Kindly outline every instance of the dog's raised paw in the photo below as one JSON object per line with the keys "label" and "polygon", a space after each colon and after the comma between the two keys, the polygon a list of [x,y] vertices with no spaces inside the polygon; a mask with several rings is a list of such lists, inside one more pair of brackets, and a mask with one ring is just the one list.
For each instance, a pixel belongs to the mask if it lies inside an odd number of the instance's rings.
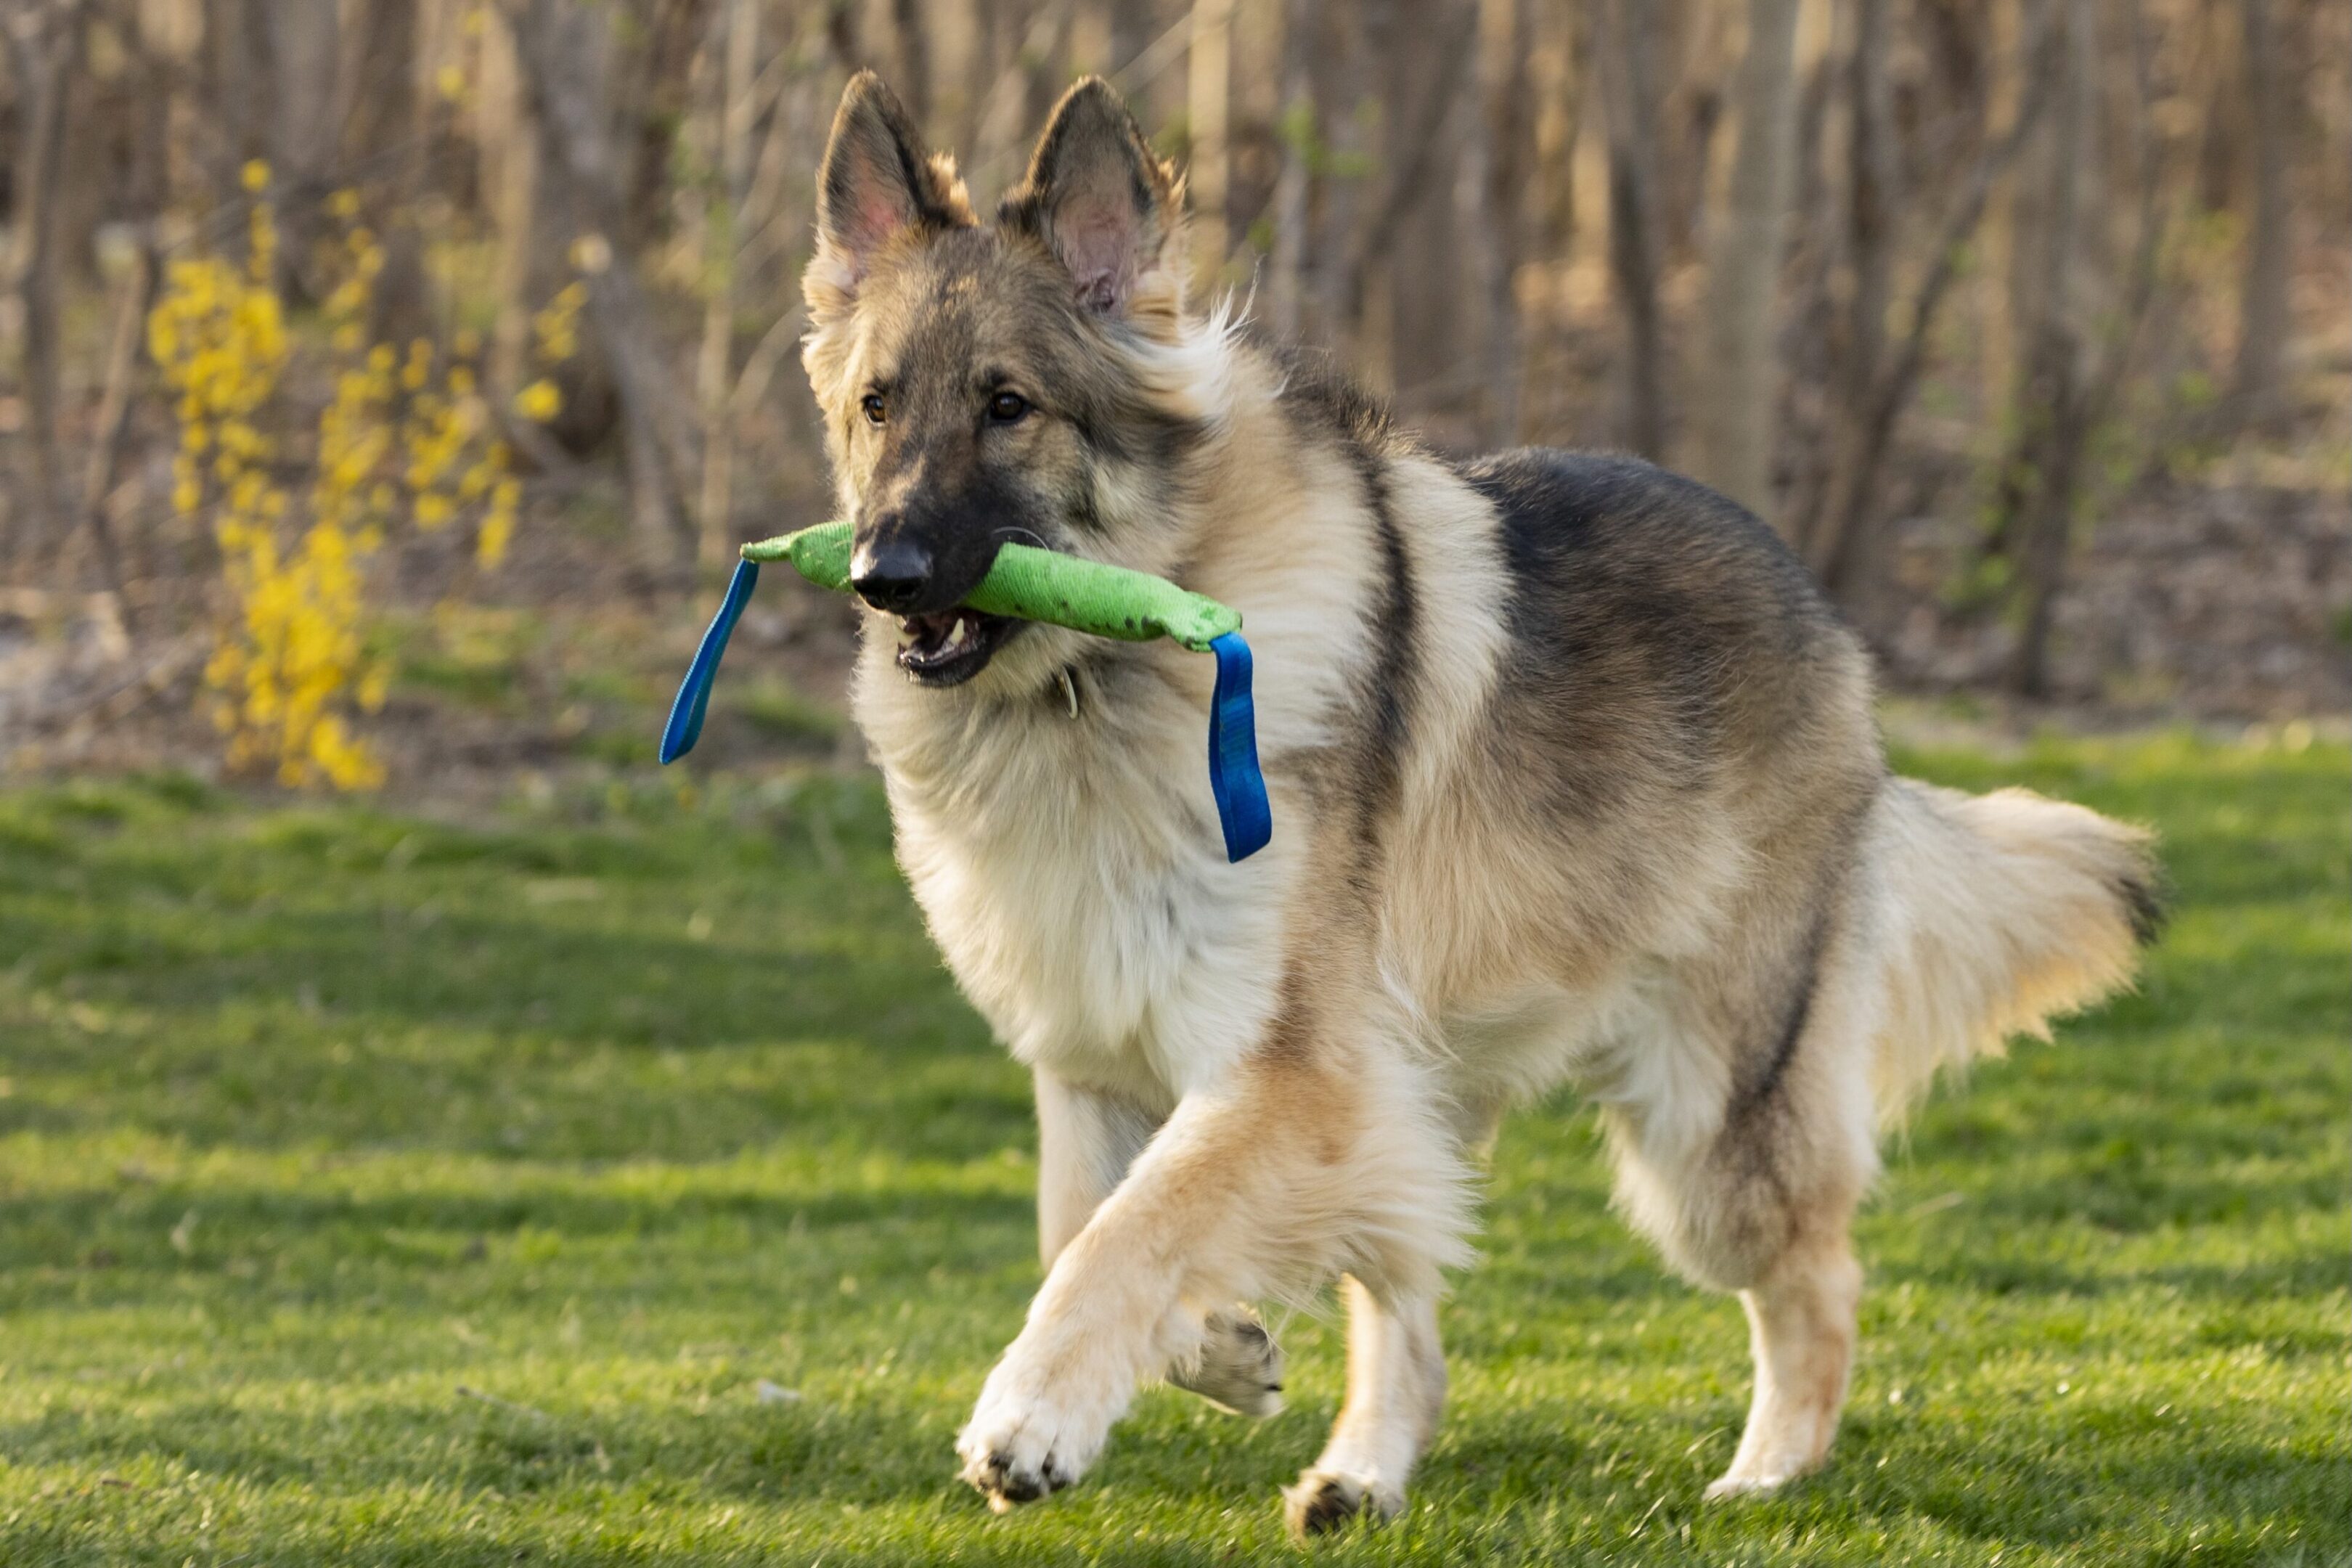
{"label": "dog's raised paw", "polygon": [[1273,1337],[1255,1315],[1239,1310],[1212,1313],[1204,1325],[1204,1341],[1196,1366],[1171,1369],[1169,1382],[1197,1394],[1217,1407],[1250,1418],[1265,1418],[1282,1411],[1285,1355]]}
{"label": "dog's raised paw", "polygon": [[1285,1519],[1290,1536],[1298,1541],[1337,1531],[1352,1519],[1367,1515],[1379,1521],[1394,1516],[1402,1509],[1402,1500],[1357,1478],[1332,1471],[1311,1468],[1302,1473],[1297,1482],[1283,1490]]}

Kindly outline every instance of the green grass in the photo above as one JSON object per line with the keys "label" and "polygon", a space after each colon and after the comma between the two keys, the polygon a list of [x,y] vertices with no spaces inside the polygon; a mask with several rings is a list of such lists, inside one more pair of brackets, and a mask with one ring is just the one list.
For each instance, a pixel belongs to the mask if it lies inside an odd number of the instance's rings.
{"label": "green grass", "polygon": [[[1250,1426],[1165,1389],[1147,1392],[1081,1488],[1001,1521],[951,1479],[950,1437],[1034,1285],[1027,1085],[952,992],[892,870],[877,794],[818,777],[554,799],[468,828],[345,805],[255,806],[175,780],[88,784],[0,797],[0,1563],[1244,1562],[1284,1557],[1273,1489],[1312,1457],[1340,1394],[1340,1332],[1328,1316],[1289,1321],[1292,1411]],[[1899,1147],[1862,1231],[1873,1278],[1850,1415],[1831,1468],[1773,1501],[1703,1508],[1745,1409],[1748,1360],[1737,1307],[1678,1284],[1612,1218],[1591,1119],[1567,1100],[1515,1117],[1500,1144],[1482,1250],[1446,1312],[1454,1395],[1405,1519],[1316,1547],[1328,1562],[2341,1563],[2352,1544],[2347,1118],[2352,1086],[2346,750],[2254,751],[2170,736],[1905,759],[1912,769],[1971,787],[2020,780],[2162,826],[2180,908],[2144,991],[1937,1096]]]}

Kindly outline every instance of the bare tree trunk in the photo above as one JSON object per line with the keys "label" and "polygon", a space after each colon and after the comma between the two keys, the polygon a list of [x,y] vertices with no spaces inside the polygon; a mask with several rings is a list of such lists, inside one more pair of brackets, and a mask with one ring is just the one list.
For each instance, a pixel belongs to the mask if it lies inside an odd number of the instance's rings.
{"label": "bare tree trunk", "polygon": [[931,64],[928,30],[922,13],[922,0],[890,0],[891,85],[919,125],[928,126],[930,110]]}
{"label": "bare tree trunk", "polygon": [[1800,0],[1749,0],[1747,41],[1735,85],[1738,143],[1724,211],[1714,226],[1709,248],[1704,354],[1693,378],[1692,412],[1697,475],[1767,519],[1773,515],[1772,463],[1776,396],[1774,354],[1782,240],[1791,181],[1795,126],[1794,43]]}
{"label": "bare tree trunk", "polygon": [[416,56],[421,32],[420,0],[366,0],[343,33],[341,77],[345,107],[340,152],[348,159],[375,159],[400,146],[415,131],[415,72],[410,63]]}
{"label": "bare tree trunk", "polygon": [[530,378],[533,298],[541,282],[542,224],[539,138],[530,112],[515,40],[510,27],[498,26],[483,43],[477,124],[481,153],[480,182],[499,247],[492,282],[496,303],[489,364],[491,384],[504,407]]}
{"label": "bare tree trunk", "polygon": [[603,89],[613,20],[606,8],[578,8],[561,0],[507,0],[518,55],[535,116],[541,123],[542,169],[559,174],[575,235],[573,254],[589,292],[588,314],[620,394],[635,530],[647,565],[670,568],[693,551],[692,536],[683,521],[684,500],[702,471],[695,405],[675,383],[643,289],[615,239],[626,225],[625,174]]}
{"label": "bare tree trunk", "polygon": [[1481,439],[1489,447],[1507,445],[1518,439],[1523,340],[1516,288],[1528,224],[1526,191],[1533,169],[1532,108],[1528,64],[1530,38],[1528,0],[1484,0],[1481,17],[1480,76],[1485,111],[1475,132],[1483,142],[1482,212],[1485,314],[1481,414]]}
{"label": "bare tree trunk", "polygon": [[26,414],[26,449],[29,468],[25,524],[7,553],[37,560],[61,539],[62,496],[57,467],[60,398],[58,265],[59,178],[64,145],[66,110],[81,42],[82,0],[26,0],[6,12],[5,31],[20,110],[14,172],[15,245],[9,271],[21,342],[22,378]]}
{"label": "bare tree trunk", "polygon": [[735,300],[735,274],[741,237],[736,230],[750,184],[753,80],[758,47],[758,9],[755,0],[726,0],[726,47],[718,109],[719,190],[709,205],[707,265],[709,280],[698,372],[698,389],[703,415],[703,463],[698,513],[701,563],[709,571],[719,571],[732,555],[732,428],[730,387]]}
{"label": "bare tree trunk", "polygon": [[1317,135],[1327,145],[1329,169],[1312,209],[1315,235],[1303,260],[1310,274],[1315,330],[1326,347],[1352,353],[1361,331],[1361,284],[1353,268],[1358,236],[1366,222],[1366,212],[1377,196],[1356,169],[1372,161],[1360,107],[1369,90],[1368,13],[1379,8],[1380,0],[1324,9],[1308,68],[1318,106]]}
{"label": "bare tree trunk", "polygon": [[[1881,477],[1898,422],[1918,381],[1928,337],[1945,297],[1959,270],[1964,247],[1980,221],[1995,181],[2011,165],[2032,132],[2050,93],[2048,61],[2055,52],[2037,44],[2027,47],[2037,66],[2019,105],[2018,117],[2002,136],[1985,146],[1954,199],[1930,248],[1928,268],[1908,300],[1906,330],[1895,352],[1871,372],[1865,397],[1838,414],[1831,468],[1818,510],[1802,537],[1806,559],[1836,594],[1848,596],[1867,574],[1862,569]],[[1857,373],[1843,372],[1849,385]]]}
{"label": "bare tree trunk", "polygon": [[1229,121],[1234,0],[1193,0],[1188,68],[1190,152],[1187,187],[1194,256],[1192,272],[1196,286],[1204,289],[1220,280],[1228,254]]}
{"label": "bare tree trunk", "polygon": [[[2138,336],[2155,300],[2167,221],[2161,206],[2165,170],[2148,125],[2155,99],[2153,53],[2142,8],[2135,0],[2125,6],[2136,99],[2126,121],[2137,151],[2138,237],[2119,310],[2109,300],[2099,314],[2116,323],[2095,357],[2087,338],[2091,311],[2083,300],[2062,287],[2053,293],[2053,303],[2080,315],[2050,336],[2051,404],[2021,556],[2024,624],[2010,672],[2012,684],[2021,693],[2041,698],[2050,693],[2048,658],[2055,601],[2063,585],[2092,437],[2111,415]],[[2078,268],[2095,223],[2085,192],[2097,122],[2095,0],[2066,0],[2065,29],[2070,58],[2053,213],[2070,226],[2053,236],[2047,266],[2050,283],[2074,281],[2060,269],[2070,259]]]}
{"label": "bare tree trunk", "polygon": [[336,167],[343,116],[340,5],[313,0],[264,0],[258,21],[268,52],[268,147],[273,179],[273,196],[284,241],[279,251],[281,276],[307,298],[322,291],[307,277],[327,185]]}
{"label": "bare tree trunk", "polygon": [[1276,338],[1294,341],[1301,332],[1308,232],[1312,142],[1320,131],[1310,62],[1318,31],[1318,0],[1285,0],[1278,132],[1281,162],[1272,198],[1273,242],[1267,283],[1268,320]]}
{"label": "bare tree trunk", "polygon": [[2287,184],[2289,86],[2280,56],[2275,0],[2241,0],[2252,200],[2240,305],[2240,328],[2233,392],[2247,417],[2260,422],[2276,414],[2284,389],[2283,361],[2290,322],[2290,216]]}
{"label": "bare tree trunk", "polygon": [[121,554],[107,508],[131,405],[132,385],[140,358],[145,321],[159,297],[163,258],[154,241],[154,219],[142,221],[142,236],[110,334],[103,388],[86,462],[79,505],[106,587],[116,595],[127,630],[133,623]]}
{"label": "bare tree trunk", "polygon": [[2069,547],[2082,454],[2089,434],[2084,386],[2083,304],[2079,297],[2086,212],[2084,186],[2095,116],[2094,0],[2060,0],[2063,55],[2052,151],[2050,194],[2038,264],[2042,305],[2025,384],[2020,391],[2020,467],[2032,477],[2020,556],[2024,619],[2009,673],[2011,685],[2022,695],[2042,698],[2049,694],[2048,656],[2053,611]]}
{"label": "bare tree trunk", "polygon": [[127,593],[127,575],[108,507],[132,406],[134,385],[145,342],[144,325],[160,295],[163,268],[161,226],[169,190],[170,114],[173,71],[170,60],[134,17],[134,78],[140,92],[139,121],[127,195],[137,235],[131,268],[110,335],[101,395],[88,453],[79,502],[106,587],[116,595],[126,631],[135,631],[137,616]]}
{"label": "bare tree trunk", "polygon": [[1859,489],[1853,483],[1867,470],[1874,486],[1883,452],[1874,450],[1873,403],[1886,354],[1886,322],[1894,258],[1896,153],[1887,55],[1891,46],[1888,0],[1857,0],[1853,47],[1848,64],[1850,124],[1845,215],[1845,247],[1848,286],[1832,418],[1832,471],[1847,478],[1848,489],[1804,543],[1806,558],[1834,595],[1850,591],[1862,534],[1873,521],[1858,503]]}
{"label": "bare tree trunk", "polygon": [[1612,286],[1626,323],[1626,445],[1643,457],[1662,458],[1665,447],[1664,324],[1658,286],[1663,258],[1663,184],[1660,166],[1659,7],[1642,0],[1603,0],[1597,8],[1610,151],[1609,256]]}

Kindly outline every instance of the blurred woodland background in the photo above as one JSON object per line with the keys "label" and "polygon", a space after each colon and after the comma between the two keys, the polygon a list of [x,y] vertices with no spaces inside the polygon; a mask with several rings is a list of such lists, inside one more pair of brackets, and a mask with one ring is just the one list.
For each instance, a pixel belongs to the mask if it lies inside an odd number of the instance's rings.
{"label": "blurred woodland background", "polygon": [[[1199,285],[1246,293],[1260,328],[1330,350],[1442,448],[1530,442],[1623,447],[1697,474],[1753,506],[1793,542],[1875,642],[1898,689],[2016,695],[2075,715],[2295,721],[2352,704],[2352,6],[2322,0],[0,0],[7,70],[1,85],[0,771],[174,765],[341,788],[637,767],[735,543],[825,516],[826,480],[797,352],[814,168],[845,75],[878,67],[987,204],[1017,178],[1046,108],[1077,73],[1108,75],[1190,178]],[[753,611],[707,744],[719,759],[848,754],[836,715],[850,621],[843,604],[782,587]]]}

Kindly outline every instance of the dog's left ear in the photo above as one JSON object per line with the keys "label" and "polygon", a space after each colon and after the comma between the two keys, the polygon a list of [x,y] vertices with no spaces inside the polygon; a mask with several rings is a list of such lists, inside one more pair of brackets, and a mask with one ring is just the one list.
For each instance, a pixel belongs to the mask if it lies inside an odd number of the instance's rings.
{"label": "dog's left ear", "polygon": [[999,222],[1032,234],[1045,243],[1072,275],[1081,306],[1098,314],[1151,325],[1163,315],[1171,325],[1181,309],[1182,186],[1171,166],[1154,155],[1121,100],[1107,81],[1090,76],[1073,86],[1055,107],[1035,149],[1024,184],[1003,199]]}

